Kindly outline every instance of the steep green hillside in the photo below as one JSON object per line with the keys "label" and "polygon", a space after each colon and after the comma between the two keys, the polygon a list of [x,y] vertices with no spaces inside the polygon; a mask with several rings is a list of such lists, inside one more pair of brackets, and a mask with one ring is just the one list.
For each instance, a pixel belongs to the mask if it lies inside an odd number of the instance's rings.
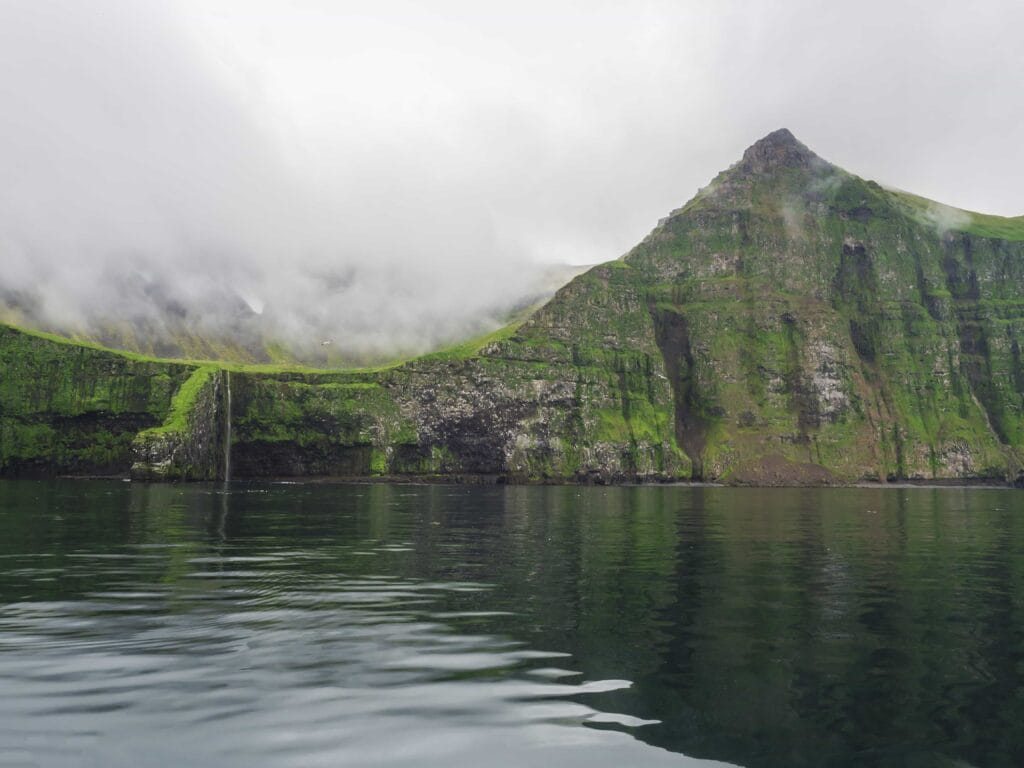
{"label": "steep green hillside", "polygon": [[[760,484],[852,482],[865,479],[1018,479],[1024,442],[1024,375],[1020,347],[1024,324],[1024,221],[963,212],[864,180],[822,161],[784,129],[767,136],[620,260],[597,266],[571,281],[527,321],[448,351],[384,369],[332,373],[233,366],[232,371],[127,360],[118,364],[164,374],[170,385],[144,412],[166,425],[138,436],[134,447],[135,476],[199,478],[223,475],[230,384],[230,460],[236,477],[300,475],[431,476],[542,481],[706,480]],[[75,468],[66,460],[58,406],[45,399],[27,410],[28,377],[37,353],[8,340],[3,378],[17,378],[19,397],[4,401],[3,419],[20,426],[2,444],[0,467]],[[36,445],[25,435],[33,417],[47,422],[51,442]],[[190,383],[170,406],[170,396],[190,374]],[[79,386],[70,368],[61,387]]]}
{"label": "steep green hillside", "polygon": [[67,341],[53,336],[0,326],[0,475],[69,474],[125,474],[132,462],[132,442],[140,431],[160,424],[166,417],[174,394],[191,373],[188,365],[121,354]]}
{"label": "steep green hillside", "polygon": [[[1021,441],[1021,376],[1019,345],[1024,306],[1024,243],[981,236],[979,230],[1022,234],[1015,220],[1000,220],[913,202],[825,163],[783,130],[749,148],[742,160],[665,221],[623,260],[644,288],[646,306],[636,312],[639,325],[645,310],[675,390],[677,438],[703,476],[753,482],[900,477],[994,476],[1016,471]],[[564,303],[552,302],[541,318],[567,311]],[[538,319],[535,336],[551,332]]]}

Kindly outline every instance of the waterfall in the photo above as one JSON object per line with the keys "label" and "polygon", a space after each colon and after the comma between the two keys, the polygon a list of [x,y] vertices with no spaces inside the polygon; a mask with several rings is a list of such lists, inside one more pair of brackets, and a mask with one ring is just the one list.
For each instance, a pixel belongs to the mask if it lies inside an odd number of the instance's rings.
{"label": "waterfall", "polygon": [[226,405],[225,426],[224,451],[224,483],[230,482],[231,474],[231,416],[232,406],[231,393],[230,372],[225,370]]}

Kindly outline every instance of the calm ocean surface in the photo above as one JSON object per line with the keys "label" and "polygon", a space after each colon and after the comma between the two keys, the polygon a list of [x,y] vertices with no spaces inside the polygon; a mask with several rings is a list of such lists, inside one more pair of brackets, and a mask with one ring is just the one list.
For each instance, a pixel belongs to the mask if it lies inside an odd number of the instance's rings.
{"label": "calm ocean surface", "polygon": [[667,487],[631,488],[288,485],[180,486],[94,481],[0,481],[0,766],[709,766],[1023,766],[1024,758],[1024,493],[1010,490],[930,488],[785,490]]}

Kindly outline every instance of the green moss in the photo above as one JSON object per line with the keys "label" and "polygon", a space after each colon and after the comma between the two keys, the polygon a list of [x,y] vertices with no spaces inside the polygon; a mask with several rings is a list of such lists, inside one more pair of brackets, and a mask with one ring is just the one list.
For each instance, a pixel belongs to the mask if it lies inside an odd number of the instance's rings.
{"label": "green moss", "polygon": [[194,409],[199,396],[203,389],[210,384],[218,372],[215,367],[205,366],[195,370],[192,374],[180,387],[172,400],[169,414],[163,424],[150,430],[153,434],[164,434],[174,432],[182,433],[188,430],[188,420]]}
{"label": "green moss", "polygon": [[112,473],[125,472],[131,463],[132,440],[137,432],[162,422],[168,413],[173,392],[191,373],[189,366],[155,361],[136,356],[115,354],[92,345],[81,345],[59,337],[0,326],[0,416],[3,422],[3,433],[0,437],[0,474],[16,474],[26,472]]}
{"label": "green moss", "polygon": [[386,474],[388,467],[387,456],[385,452],[378,449],[374,449],[371,454],[370,469],[371,474],[378,475]]}

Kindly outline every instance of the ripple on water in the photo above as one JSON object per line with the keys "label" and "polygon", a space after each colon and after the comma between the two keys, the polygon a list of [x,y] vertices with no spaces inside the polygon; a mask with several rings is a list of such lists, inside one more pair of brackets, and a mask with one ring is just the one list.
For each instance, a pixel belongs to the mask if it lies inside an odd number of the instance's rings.
{"label": "ripple on water", "polygon": [[677,488],[597,489],[261,486],[210,493],[202,488],[58,483],[45,495],[39,485],[0,485],[0,744],[24,763],[80,765],[83,752],[99,765],[336,766],[528,766],[711,765],[679,754],[693,751],[749,765],[854,766],[867,754],[894,764],[1015,764],[1024,714],[1017,692],[1024,562],[1024,496],[987,492],[1002,510],[967,492],[764,492]]}

